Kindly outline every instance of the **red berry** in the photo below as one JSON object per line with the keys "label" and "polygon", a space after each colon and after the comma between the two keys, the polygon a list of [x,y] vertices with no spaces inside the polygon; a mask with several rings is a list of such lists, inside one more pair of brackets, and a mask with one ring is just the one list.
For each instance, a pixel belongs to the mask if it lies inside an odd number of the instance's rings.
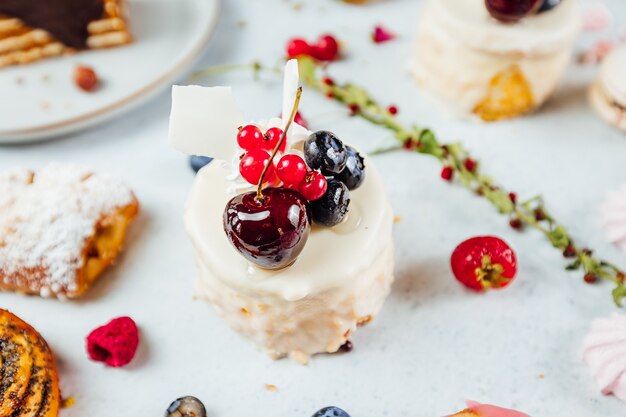
{"label": "red berry", "polygon": [[468,171],[473,172],[476,168],[477,164],[473,159],[469,158],[468,158],[464,160],[464,166]]}
{"label": "red berry", "polygon": [[395,39],[395,35],[391,32],[382,26],[379,25],[374,28],[374,32],[372,34],[372,40],[376,43],[381,43],[389,41]]}
{"label": "red berry", "polygon": [[303,117],[299,111],[297,111],[295,116],[294,118],[294,122],[299,125],[303,127],[308,129],[309,126],[307,120]]}
{"label": "red berry", "polygon": [[324,77],[323,80],[322,80],[325,85],[332,86],[335,84],[333,79],[327,76],[328,77]]}
{"label": "red berry", "polygon": [[394,105],[390,105],[387,109],[388,113],[392,115],[396,115],[398,113],[398,109],[397,106]]}
{"label": "red berry", "polygon": [[523,224],[521,220],[518,218],[512,218],[509,222],[510,227],[516,230],[520,230],[523,228]]}
{"label": "red berry", "polygon": [[597,282],[598,278],[595,274],[591,273],[586,273],[584,277],[584,281],[588,284],[592,284],[596,282]]}
{"label": "red berry", "polygon": [[563,254],[563,256],[566,258],[571,258],[576,257],[577,253],[577,251],[574,245],[570,244],[564,249]]}
{"label": "red berry", "polygon": [[237,140],[239,147],[247,151],[260,148],[263,143],[263,134],[261,130],[256,126],[252,125],[247,125],[240,128],[237,135]]}
{"label": "red berry", "polygon": [[310,171],[306,176],[300,184],[298,188],[300,192],[307,200],[312,201],[316,200],[322,197],[325,193],[327,189],[327,181],[325,177],[320,173],[315,171]]}
{"label": "red berry", "polygon": [[[258,149],[254,149],[244,154],[240,161],[239,167],[240,173],[245,180],[254,185],[258,185],[263,169],[270,159],[270,154],[264,150]],[[275,178],[275,173],[273,163],[268,169],[268,171],[264,179],[264,182],[273,182]]]}
{"label": "red berry", "polygon": [[331,35],[322,35],[318,40],[316,44],[312,46],[312,56],[317,59],[321,61],[333,61],[337,59],[339,54],[339,45],[336,39]]}
{"label": "red berry", "polygon": [[360,109],[358,105],[354,103],[350,103],[348,106],[351,115],[356,115]]}
{"label": "red berry", "polygon": [[136,352],[139,342],[139,334],[138,329],[134,321],[129,317],[121,317],[111,320],[109,323],[94,330],[89,334],[86,340],[87,344],[87,351],[90,358],[95,361],[102,362],[111,367],[121,367],[131,362]]}
{"label": "red berry", "polygon": [[513,192],[511,192],[508,194],[510,199],[513,204],[516,204],[517,202],[517,194]]}
{"label": "red berry", "polygon": [[451,265],[453,273],[457,280],[470,289],[477,291],[482,291],[493,288],[503,288],[510,284],[517,272],[517,264],[515,253],[508,244],[499,238],[491,236],[482,236],[469,239],[461,243],[453,252],[451,258]]}
{"label": "red berry", "polygon": [[[283,134],[283,130],[277,127],[274,127],[267,130],[264,136],[264,139],[262,149],[269,150],[267,151],[272,151],[279,142],[282,134]],[[286,142],[287,144],[286,137],[279,149],[280,152],[284,152],[286,148]]]}
{"label": "red berry", "polygon": [[441,178],[446,181],[451,181],[453,177],[454,172],[451,166],[446,166],[442,169],[441,174]]}
{"label": "red berry", "polygon": [[296,58],[300,56],[311,56],[313,49],[309,43],[305,40],[301,38],[292,38],[288,43],[286,48],[287,52],[287,56],[290,58]]}
{"label": "red berry", "polygon": [[300,156],[293,154],[289,154],[282,157],[277,164],[276,169],[276,173],[281,180],[286,184],[290,184],[294,185],[299,184],[303,181],[307,173],[307,168],[304,160]]}

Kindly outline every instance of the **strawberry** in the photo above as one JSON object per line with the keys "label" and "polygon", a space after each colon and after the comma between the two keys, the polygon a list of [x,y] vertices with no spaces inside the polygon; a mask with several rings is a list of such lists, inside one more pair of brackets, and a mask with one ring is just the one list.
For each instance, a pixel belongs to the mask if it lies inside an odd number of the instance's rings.
{"label": "strawberry", "polygon": [[491,236],[481,236],[466,240],[456,247],[451,256],[451,265],[453,273],[457,280],[470,289],[481,292],[493,288],[503,288],[510,284],[517,272],[516,257],[514,252],[508,244],[499,238]]}

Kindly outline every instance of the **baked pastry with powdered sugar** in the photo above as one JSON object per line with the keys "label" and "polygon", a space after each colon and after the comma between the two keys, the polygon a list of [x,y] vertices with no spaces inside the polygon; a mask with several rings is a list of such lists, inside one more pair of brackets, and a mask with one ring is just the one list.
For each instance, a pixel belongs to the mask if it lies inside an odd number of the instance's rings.
{"label": "baked pastry with powdered sugar", "polygon": [[120,181],[109,176],[93,174],[87,167],[61,164],[50,164],[37,173],[23,167],[0,174],[0,290],[40,295],[44,297],[75,298],[83,295],[108,266],[112,264],[121,250],[128,227],[139,211],[139,204],[131,189]]}

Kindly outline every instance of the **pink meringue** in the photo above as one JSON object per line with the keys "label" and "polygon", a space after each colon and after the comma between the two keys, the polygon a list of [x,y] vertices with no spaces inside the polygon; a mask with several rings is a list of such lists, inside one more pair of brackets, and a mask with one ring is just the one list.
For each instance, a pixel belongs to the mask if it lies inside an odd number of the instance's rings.
{"label": "pink meringue", "polygon": [[600,388],[602,393],[606,395],[612,394],[623,401],[626,401],[626,316],[616,313],[610,317],[595,320],[592,324],[590,332],[585,338],[583,344],[582,359],[589,367],[593,376]]}
{"label": "pink meringue", "polygon": [[601,210],[602,224],[610,241],[619,246],[622,250],[626,252],[626,185],[616,191],[609,193],[607,198]]}
{"label": "pink meringue", "polygon": [[465,417],[464,413],[473,414],[477,417],[531,417],[524,413],[517,411],[503,408],[492,405],[486,404],[481,404],[477,402],[468,400],[466,403],[468,408],[459,413],[446,417],[461,417],[461,416]]}

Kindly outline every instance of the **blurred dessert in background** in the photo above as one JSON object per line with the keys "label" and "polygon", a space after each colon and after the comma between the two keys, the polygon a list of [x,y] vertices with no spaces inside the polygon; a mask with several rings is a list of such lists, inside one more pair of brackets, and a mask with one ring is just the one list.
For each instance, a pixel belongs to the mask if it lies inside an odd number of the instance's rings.
{"label": "blurred dessert in background", "polygon": [[132,39],[128,26],[126,9],[124,0],[1,0],[0,5],[0,68],[17,64],[27,64],[44,58],[58,56],[80,50],[111,47],[130,43]]}
{"label": "blurred dessert in background", "polygon": [[622,45],[612,50],[602,61],[599,74],[590,89],[589,97],[592,107],[600,117],[612,125],[626,132],[626,45]]}
{"label": "blurred dessert in background", "polygon": [[461,114],[472,114],[485,121],[492,121],[519,116],[534,110],[550,97],[570,60],[574,41],[581,27],[581,14],[578,0],[557,1],[553,0],[502,1],[490,0],[427,0],[419,18],[416,41],[412,52],[411,69],[419,85],[443,99],[446,106]]}
{"label": "blurred dessert in background", "polygon": [[114,261],[122,248],[127,229],[138,213],[139,205],[132,191],[120,181],[105,175],[97,175],[84,167],[72,165],[50,164],[37,173],[26,169],[14,169],[0,174],[0,291],[12,291],[45,297],[74,298],[81,296]]}

